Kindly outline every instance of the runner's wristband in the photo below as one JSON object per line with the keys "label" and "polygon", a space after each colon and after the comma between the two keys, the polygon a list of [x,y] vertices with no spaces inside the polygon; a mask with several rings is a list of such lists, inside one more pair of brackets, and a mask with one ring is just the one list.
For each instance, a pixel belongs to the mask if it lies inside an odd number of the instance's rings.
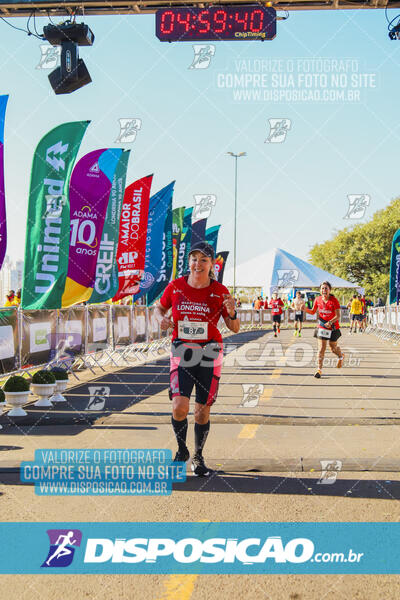
{"label": "runner's wristband", "polygon": [[229,318],[232,320],[236,320],[237,318],[237,312],[236,309],[233,316],[230,316],[228,313]]}

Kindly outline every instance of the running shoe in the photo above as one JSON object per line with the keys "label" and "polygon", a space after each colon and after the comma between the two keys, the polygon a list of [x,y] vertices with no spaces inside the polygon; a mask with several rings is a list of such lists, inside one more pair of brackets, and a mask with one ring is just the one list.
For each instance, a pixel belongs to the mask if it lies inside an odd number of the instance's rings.
{"label": "running shoe", "polygon": [[321,370],[317,370],[315,374],[314,375],[315,378],[321,378],[322,372],[321,374]]}
{"label": "running shoe", "polygon": [[277,333],[275,331],[274,336],[275,337],[277,337]]}
{"label": "running shoe", "polygon": [[173,463],[174,462],[186,462],[189,460],[190,456],[190,454],[188,449],[187,447],[183,449],[178,449],[178,450],[175,455]]}
{"label": "running shoe", "polygon": [[344,355],[343,355],[338,359],[337,368],[342,368],[343,366],[344,359]]}
{"label": "running shoe", "polygon": [[298,337],[301,337],[301,333],[300,330],[298,333]]}
{"label": "running shoe", "polygon": [[280,333],[280,328],[278,326],[278,333]]}
{"label": "running shoe", "polygon": [[293,334],[295,336],[299,335],[298,334],[297,330],[295,330]]}
{"label": "running shoe", "polygon": [[192,459],[192,461],[191,468],[194,474],[195,475],[201,477],[205,477],[209,476],[211,471],[210,470],[205,464],[202,454],[196,453],[195,453]]}

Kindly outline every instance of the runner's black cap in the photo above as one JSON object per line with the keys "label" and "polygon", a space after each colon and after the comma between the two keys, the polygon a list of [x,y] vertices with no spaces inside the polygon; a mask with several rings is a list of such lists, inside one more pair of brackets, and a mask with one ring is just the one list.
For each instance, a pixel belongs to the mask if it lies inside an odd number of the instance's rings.
{"label": "runner's black cap", "polygon": [[215,257],[213,248],[207,243],[205,242],[199,242],[195,244],[191,247],[189,254],[189,255],[193,252],[198,251],[202,253],[206,256],[214,260]]}

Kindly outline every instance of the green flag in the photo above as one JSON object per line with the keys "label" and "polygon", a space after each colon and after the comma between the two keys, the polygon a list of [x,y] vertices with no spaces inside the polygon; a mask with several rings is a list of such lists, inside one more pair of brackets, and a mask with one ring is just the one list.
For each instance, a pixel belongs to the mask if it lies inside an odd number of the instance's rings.
{"label": "green flag", "polygon": [[120,218],[125,188],[127,169],[130,151],[123,152],[118,162],[115,172],[107,210],[96,268],[96,278],[93,292],[88,303],[103,303],[114,296],[117,292],[119,287],[118,272],[118,266],[116,261],[116,257],[119,235]]}
{"label": "green flag", "polygon": [[172,213],[172,230],[173,252],[173,264],[172,279],[175,279],[177,277],[178,269],[178,255],[182,232],[185,209],[185,207],[180,207],[174,209]]}
{"label": "green flag", "polygon": [[68,267],[70,227],[69,183],[72,170],[81,142],[90,121],[63,123],[47,133],[38,144],[34,155],[32,167],[29,198],[26,237],[24,271],[21,305],[23,309],[55,309],[61,307],[61,298],[64,290]]}

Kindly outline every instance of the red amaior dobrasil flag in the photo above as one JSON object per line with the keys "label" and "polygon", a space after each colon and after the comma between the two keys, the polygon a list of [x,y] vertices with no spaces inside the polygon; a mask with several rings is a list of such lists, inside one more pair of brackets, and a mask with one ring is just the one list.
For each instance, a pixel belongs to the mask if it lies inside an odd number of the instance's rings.
{"label": "red amaior dobrasil flag", "polygon": [[144,272],[150,192],[153,175],[149,175],[138,180],[126,188],[121,214],[117,256],[119,287],[118,291],[112,300],[116,301],[128,295],[134,294],[138,289],[138,284]]}

